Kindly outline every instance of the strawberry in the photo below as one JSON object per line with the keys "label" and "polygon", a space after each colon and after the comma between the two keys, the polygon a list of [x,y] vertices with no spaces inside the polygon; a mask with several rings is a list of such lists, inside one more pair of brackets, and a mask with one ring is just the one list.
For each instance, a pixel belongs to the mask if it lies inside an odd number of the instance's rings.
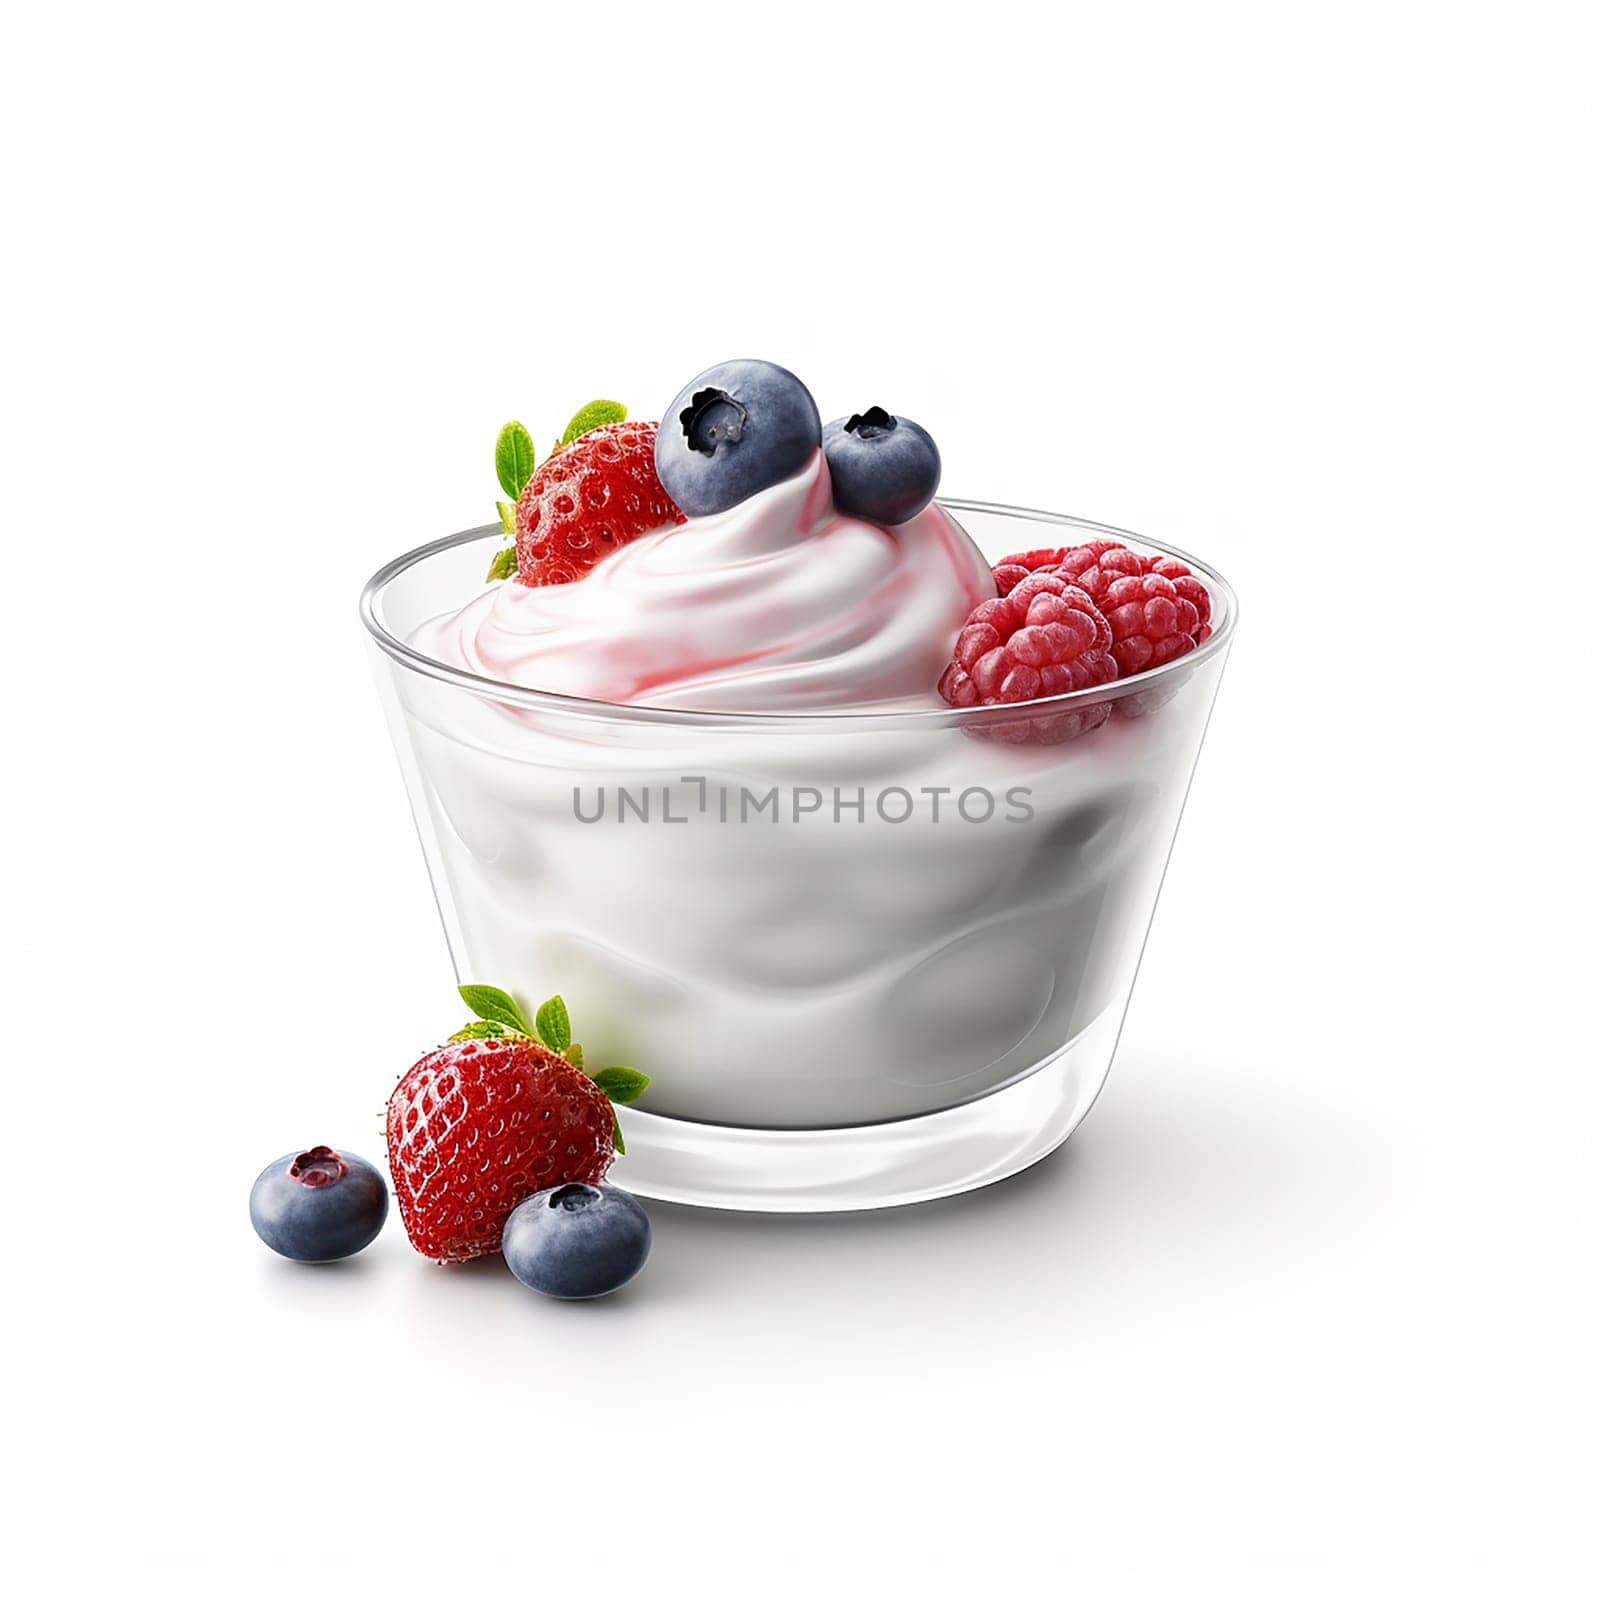
{"label": "strawberry", "polygon": [[626,408],[614,401],[595,400],[582,407],[571,419],[546,462],[535,470],[536,451],[525,425],[512,421],[502,427],[495,446],[496,475],[510,500],[497,502],[501,523],[514,543],[497,551],[487,575],[489,581],[513,577],[530,587],[576,581],[612,552],[649,531],[688,520],[663,489],[655,469],[656,423],[626,421]]}
{"label": "strawberry", "polygon": [[687,520],[659,483],[654,460],[656,424],[652,422],[619,422],[598,427],[551,456],[534,473],[519,495],[515,511],[517,581],[530,586],[577,581],[606,556],[645,533]]}
{"label": "strawberry", "polygon": [[643,1075],[618,1066],[587,1075],[562,1001],[556,996],[540,1007],[531,1025],[516,999],[490,986],[467,985],[459,991],[479,1018],[412,1065],[389,1099],[386,1122],[389,1167],[403,1223],[415,1249],[437,1262],[457,1262],[500,1251],[502,1228],[513,1209],[536,1191],[571,1182],[599,1184],[623,1145],[611,1101],[634,1100],[649,1084]]}

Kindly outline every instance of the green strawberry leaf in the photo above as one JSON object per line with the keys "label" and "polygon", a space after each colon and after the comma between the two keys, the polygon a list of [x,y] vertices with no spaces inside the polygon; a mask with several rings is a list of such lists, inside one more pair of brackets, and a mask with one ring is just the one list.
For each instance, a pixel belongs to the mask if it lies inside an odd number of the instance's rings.
{"label": "green strawberry leaf", "polygon": [[507,546],[496,552],[489,567],[485,581],[490,582],[513,577],[517,570],[517,556],[515,546]]}
{"label": "green strawberry leaf", "polygon": [[504,1036],[506,1030],[500,1023],[484,1020],[477,1020],[467,1024],[450,1035],[447,1041],[450,1043]]}
{"label": "green strawberry leaf", "polygon": [[530,1038],[536,1035],[520,1005],[511,995],[493,986],[470,984],[460,986],[458,992],[471,1011],[478,1017],[486,1021],[498,1024],[507,1031],[518,1033]]}
{"label": "green strawberry leaf", "polygon": [[527,429],[521,422],[513,421],[503,425],[497,438],[495,449],[495,463],[498,480],[506,495],[515,501],[533,474],[536,459],[534,445]]}
{"label": "green strawberry leaf", "polygon": [[647,1075],[623,1066],[611,1066],[592,1074],[593,1080],[614,1103],[629,1103],[639,1098],[649,1086],[651,1081]]}
{"label": "green strawberry leaf", "polygon": [[563,999],[557,995],[547,1000],[538,1008],[535,1019],[536,1036],[550,1049],[558,1053],[565,1052],[572,1043],[572,1036],[569,1016]]}
{"label": "green strawberry leaf", "polygon": [[614,1113],[613,1143],[616,1154],[626,1155],[626,1147],[620,1124]]}
{"label": "green strawberry leaf", "polygon": [[515,538],[517,531],[515,517],[516,506],[513,502],[500,500],[496,502],[497,511],[504,529],[508,537]]}
{"label": "green strawberry leaf", "polygon": [[568,1061],[581,1070],[583,1069],[584,1055],[581,1044],[574,1042],[564,1052]]}
{"label": "green strawberry leaf", "polygon": [[619,402],[597,398],[584,406],[570,419],[559,441],[559,447],[565,447],[596,428],[625,420],[627,416],[627,408]]}

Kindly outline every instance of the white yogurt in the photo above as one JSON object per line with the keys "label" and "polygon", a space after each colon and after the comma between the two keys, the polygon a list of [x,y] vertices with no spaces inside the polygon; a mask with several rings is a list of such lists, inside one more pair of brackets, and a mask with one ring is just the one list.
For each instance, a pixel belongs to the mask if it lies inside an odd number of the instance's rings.
{"label": "white yogurt", "polygon": [[819,451],[804,471],[728,511],[648,534],[607,558],[578,583],[537,587],[501,582],[458,611],[425,625],[411,642],[434,658],[502,682],[600,701],[722,711],[801,712],[877,707],[896,702],[939,705],[935,689],[958,630],[975,605],[996,593],[987,561],[957,523],[935,504],[899,528],[886,529],[840,514],[834,507],[825,463]]}

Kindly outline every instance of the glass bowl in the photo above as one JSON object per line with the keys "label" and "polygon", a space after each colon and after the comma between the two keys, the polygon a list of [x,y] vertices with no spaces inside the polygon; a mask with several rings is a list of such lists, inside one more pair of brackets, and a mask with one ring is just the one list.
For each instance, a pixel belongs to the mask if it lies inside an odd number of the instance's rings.
{"label": "glass bowl", "polygon": [[629,1152],[613,1170],[619,1184],[644,1196],[741,1210],[840,1210],[914,1202],[996,1181],[1038,1160],[1068,1137],[1099,1093],[1110,1064],[1237,617],[1235,595],[1214,569],[1171,547],[1077,518],[948,499],[942,502],[987,554],[1108,537],[1184,560],[1213,596],[1212,635],[1184,658],[1109,685],[1020,706],[767,716],[611,705],[496,683],[429,658],[407,643],[422,623],[479,595],[499,525],[463,531],[400,556],[373,577],[360,599],[379,684],[459,982],[494,983],[530,1003],[561,992],[591,1066],[621,1062],[652,1076],[648,1096],[619,1110]]}

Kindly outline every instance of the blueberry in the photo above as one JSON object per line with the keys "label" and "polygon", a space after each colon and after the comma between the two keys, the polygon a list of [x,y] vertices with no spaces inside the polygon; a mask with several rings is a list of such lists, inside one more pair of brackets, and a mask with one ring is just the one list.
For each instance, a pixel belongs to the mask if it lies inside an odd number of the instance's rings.
{"label": "blueberry", "polygon": [[388,1198],[384,1179],[377,1169],[358,1156],[320,1145],[295,1154],[286,1155],[266,1168],[255,1181],[250,1198],[250,1220],[261,1239],[277,1253],[298,1261],[321,1263],[345,1258],[365,1248],[379,1233],[387,1216]]}
{"label": "blueberry", "polygon": [[647,1213],[631,1195],[613,1186],[570,1183],[536,1193],[517,1207],[506,1221],[502,1238],[503,1255],[518,1280],[542,1294],[562,1299],[585,1299],[604,1295],[626,1284],[643,1266],[651,1246],[651,1229]]}
{"label": "blueberry", "polygon": [[912,519],[932,501],[940,480],[942,462],[932,437],[914,421],[889,414],[875,405],[864,412],[830,422],[823,431],[823,448],[830,471],[835,507],[847,515],[883,525],[897,525]]}
{"label": "blueberry", "polygon": [[663,416],[657,431],[655,460],[658,477],[670,497],[691,517],[719,513],[799,472],[821,444],[820,416],[812,396],[794,374],[769,362],[738,359],[705,370],[679,393]]}

